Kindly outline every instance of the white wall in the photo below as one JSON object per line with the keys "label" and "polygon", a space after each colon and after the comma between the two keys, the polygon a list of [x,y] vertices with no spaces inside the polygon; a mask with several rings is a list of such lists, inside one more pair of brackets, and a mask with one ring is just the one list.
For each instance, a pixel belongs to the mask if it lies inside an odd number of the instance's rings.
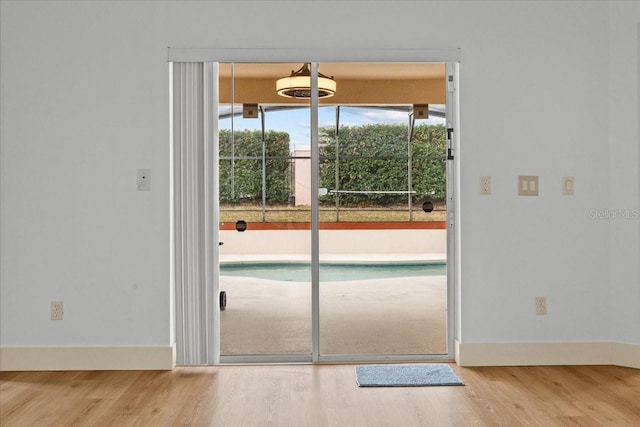
{"label": "white wall", "polygon": [[[2,2],[2,266],[1,345],[146,345],[169,344],[169,217],[168,178],[169,174],[168,67],[165,60],[167,42],[160,36],[161,26],[147,32],[145,22],[153,19],[153,7],[91,2]],[[136,168],[152,168],[152,192],[136,192]],[[65,320],[56,323],[49,320],[49,300],[64,300]]]}
{"label": "white wall", "polygon": [[[462,342],[618,341],[640,344],[639,238],[638,221],[597,221],[587,214],[593,208],[638,208],[638,4],[597,2],[329,2],[333,19],[315,19],[326,5],[321,2],[1,2],[2,165],[0,345],[5,346],[48,345],[170,345],[169,212],[169,105],[167,47],[326,48],[461,47],[461,170],[462,290]],[[518,174],[539,174],[542,194],[536,199],[515,196]],[[152,192],[135,192],[136,168],[152,168]],[[48,302],[57,298],[65,301],[65,321],[49,321]],[[549,315],[535,317],[532,303],[536,294],[549,296]],[[560,196],[562,175],[576,176],[576,196]],[[493,195],[478,196],[479,175],[492,175]]]}
{"label": "white wall", "polygon": [[[640,3],[629,3],[622,7],[611,7],[609,44],[610,48],[610,65],[609,88],[611,94],[609,114],[610,124],[610,141],[609,160],[611,179],[611,197],[607,207],[594,201],[594,207],[607,208],[618,213],[614,218],[606,220],[610,227],[611,311],[612,315],[611,334],[613,340],[628,343],[640,343],[640,257],[639,253],[640,235],[640,177],[638,165],[640,165],[640,111],[639,107],[640,91],[640,69],[638,64],[640,55]],[[631,210],[631,219],[625,217],[621,214]],[[636,43],[632,42],[635,37]]]}

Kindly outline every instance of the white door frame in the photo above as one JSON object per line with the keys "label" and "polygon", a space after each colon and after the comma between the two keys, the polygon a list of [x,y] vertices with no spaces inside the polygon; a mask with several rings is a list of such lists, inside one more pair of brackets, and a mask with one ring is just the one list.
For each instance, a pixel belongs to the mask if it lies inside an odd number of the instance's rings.
{"label": "white door frame", "polygon": [[[317,87],[317,73],[318,63],[327,62],[437,62],[446,63],[447,85],[447,109],[446,116],[447,128],[454,130],[448,147],[452,149],[453,159],[447,162],[447,353],[443,355],[430,355],[423,357],[414,355],[344,356],[323,356],[319,354],[319,275],[318,200],[314,197],[312,207],[312,331],[313,351],[311,357],[285,356],[230,356],[220,358],[220,312],[218,304],[207,304],[207,310],[214,310],[205,317],[214,321],[212,332],[214,337],[208,337],[214,344],[212,363],[229,362],[271,362],[304,361],[317,362],[356,361],[438,359],[454,359],[454,343],[460,332],[459,303],[459,275],[456,270],[459,265],[459,236],[455,201],[459,194],[458,176],[459,114],[458,66],[461,59],[461,49],[315,49],[311,48],[291,49],[217,49],[195,48],[168,48],[168,62],[235,63],[269,63],[278,62],[311,63],[312,83],[311,111],[316,113],[311,115],[312,181],[314,165],[318,165],[317,135],[318,127],[317,116],[318,98],[313,86]],[[203,282],[204,294],[215,296],[219,294],[219,274],[216,268],[206,272],[214,279]],[[204,224],[214,224],[217,217],[217,201],[207,199],[204,204],[213,210],[204,214]],[[207,179],[203,182],[204,194],[217,196],[217,180]],[[216,245],[219,240],[219,231],[216,226],[201,232],[209,234],[207,240],[210,245]],[[205,162],[204,176],[211,178],[215,175],[214,157]],[[217,117],[211,126],[207,126],[205,132],[216,132]],[[207,134],[204,138],[207,144],[215,140],[215,135]],[[176,312],[180,311],[181,307],[176,307]],[[214,253],[217,248],[211,248]]]}

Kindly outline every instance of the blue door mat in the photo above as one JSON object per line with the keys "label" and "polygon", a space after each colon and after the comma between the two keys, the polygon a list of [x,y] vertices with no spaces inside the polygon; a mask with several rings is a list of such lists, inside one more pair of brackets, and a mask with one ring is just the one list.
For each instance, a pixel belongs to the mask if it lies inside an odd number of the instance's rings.
{"label": "blue door mat", "polygon": [[371,365],[360,365],[355,367],[356,375],[356,381],[359,387],[406,387],[429,386],[452,386],[465,385],[447,364],[438,364],[426,363],[424,364],[393,364]]}

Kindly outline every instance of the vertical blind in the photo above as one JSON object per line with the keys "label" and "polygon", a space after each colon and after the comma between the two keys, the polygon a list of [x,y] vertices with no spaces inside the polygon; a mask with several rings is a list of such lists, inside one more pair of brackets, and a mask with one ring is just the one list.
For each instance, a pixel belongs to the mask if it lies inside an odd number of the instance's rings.
{"label": "vertical blind", "polygon": [[176,339],[176,363],[180,365],[202,365],[219,363],[219,351],[215,341],[218,337],[213,328],[219,327],[219,311],[215,304],[218,285],[215,275],[218,258],[217,234],[217,180],[214,176],[214,166],[217,162],[218,146],[216,127],[218,115],[218,63],[176,62],[173,66],[173,86],[172,90],[173,104],[173,194],[174,288]]}

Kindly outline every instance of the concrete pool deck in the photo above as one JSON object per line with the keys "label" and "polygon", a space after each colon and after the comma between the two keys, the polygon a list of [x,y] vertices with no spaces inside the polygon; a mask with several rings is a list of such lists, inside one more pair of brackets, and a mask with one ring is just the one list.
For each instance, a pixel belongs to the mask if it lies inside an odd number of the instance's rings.
{"label": "concrete pool deck", "polygon": [[[430,276],[331,282],[320,282],[320,354],[393,354],[397,355],[442,354],[446,351],[446,312],[447,284],[446,276]],[[311,287],[309,283],[287,282],[241,277],[221,276],[220,290],[227,292],[227,309],[221,312],[221,355],[311,354]],[[351,256],[347,257],[335,257],[332,261],[356,262],[359,258]],[[368,253],[365,261],[376,261]],[[252,262],[269,260],[263,256]],[[277,255],[277,261],[282,262],[282,255]],[[249,262],[244,254],[243,261]],[[389,261],[387,254],[384,261]]]}

